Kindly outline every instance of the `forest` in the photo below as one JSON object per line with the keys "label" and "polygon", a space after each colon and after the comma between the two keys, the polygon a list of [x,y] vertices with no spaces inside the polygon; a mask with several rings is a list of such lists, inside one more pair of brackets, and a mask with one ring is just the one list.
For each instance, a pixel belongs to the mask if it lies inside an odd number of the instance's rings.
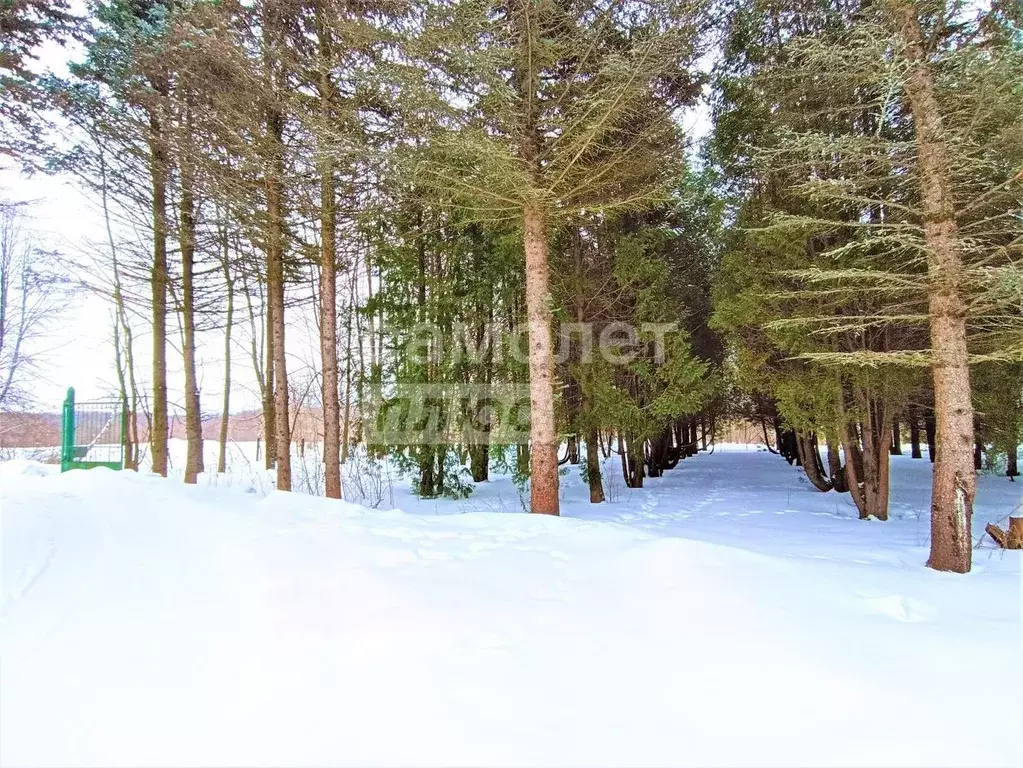
{"label": "forest", "polygon": [[[128,417],[125,464],[166,475],[176,387],[187,441],[185,483],[205,473],[203,420],[220,416],[219,471],[225,470],[234,370],[258,381],[264,463],[281,491],[292,490],[296,410],[314,412],[322,442],[323,496],[344,498],[342,466],[357,452],[400,466],[420,497],[466,496],[498,466],[527,488],[529,511],[557,516],[562,473],[583,473],[592,504],[606,502],[600,457],[617,456],[623,485],[637,489],[699,453],[737,424],[751,425],[778,459],[800,467],[819,493],[847,494],[862,519],[888,520],[891,455],[904,451],[932,464],[929,567],[968,573],[977,472],[993,471],[1014,482],[1023,427],[1023,6],[1015,0],[250,0],[7,0],[0,5],[0,155],[31,173],[68,173],[98,205],[108,239],[81,280],[109,302],[117,386]],[[315,360],[296,366],[299,316],[315,324]],[[39,64],[43,45],[65,47],[66,72]],[[203,377],[203,348],[222,358],[224,381]]]}

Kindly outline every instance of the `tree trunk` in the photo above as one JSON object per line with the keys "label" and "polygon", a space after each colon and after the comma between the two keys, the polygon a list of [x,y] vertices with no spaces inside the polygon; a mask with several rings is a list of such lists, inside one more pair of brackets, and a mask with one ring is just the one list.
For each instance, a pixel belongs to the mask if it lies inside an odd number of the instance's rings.
{"label": "tree trunk", "polygon": [[861,425],[863,452],[863,475],[861,479],[863,483],[865,504],[863,517],[872,516],[880,520],[888,520],[888,513],[891,423],[885,406],[873,398],[866,398],[864,403],[867,420]]}
{"label": "tree trunk", "polygon": [[1006,476],[1012,481],[1014,481],[1015,477],[1019,476],[1017,455],[1018,451],[1018,445],[1012,443],[1007,451],[1007,463]]}
{"label": "tree trunk", "polygon": [[618,438],[618,445],[622,466],[624,482],[627,488],[642,488],[644,478],[642,448],[642,443],[637,450],[636,441],[626,438],[619,431]]}
{"label": "tree trunk", "polygon": [[529,338],[531,475],[531,512],[559,515],[557,444],[554,411],[554,363],[551,336],[552,319],[548,281],[548,236],[545,219],[538,207],[528,203],[523,209],[526,268],[526,297]]}
{"label": "tree trunk", "polygon": [[651,438],[645,442],[644,446],[646,454],[646,467],[648,476],[652,478],[663,476],[664,466],[667,462],[665,441],[663,436],[659,436]]}
{"label": "tree trunk", "polygon": [[922,458],[919,423],[919,414],[916,408],[911,406],[908,411],[907,417],[909,421],[911,445],[911,458],[918,459]]}
{"label": "tree trunk", "polygon": [[833,489],[833,485],[823,474],[818,448],[811,433],[799,433],[797,437],[803,468],[808,479],[813,486],[824,493]]}
{"label": "tree trunk", "polygon": [[[483,410],[484,421],[472,429],[474,444],[470,447],[471,471],[474,482],[484,482],[489,480],[490,438],[493,426],[493,415],[488,408]],[[484,358],[477,367],[477,372],[488,398],[492,396],[491,388],[493,375],[493,345],[487,338],[494,321],[493,302],[488,302],[486,307],[477,306],[476,311],[479,317],[479,322],[475,331],[475,342],[477,351],[486,343]],[[476,423],[474,418],[470,423]],[[480,264],[479,269],[484,268]]]}
{"label": "tree trunk", "polygon": [[[242,269],[238,275],[242,282],[242,290],[249,323],[249,356],[254,377],[259,387],[262,411],[261,434],[257,439],[256,462],[265,457],[265,468],[269,470],[273,465],[268,453],[264,456],[261,447],[271,436],[272,424],[272,405],[271,386],[267,383],[272,376],[272,365],[268,363],[268,353],[270,336],[269,331],[268,303],[265,299],[265,281],[260,279],[254,280],[254,285],[249,282],[247,270]],[[254,304],[254,294],[259,296],[259,309],[258,314]],[[236,251],[240,251],[241,247],[236,238]]]}
{"label": "tree trunk", "polygon": [[923,217],[924,240],[928,251],[929,307],[934,386],[937,453],[932,483],[930,568],[964,573],[970,571],[972,552],[971,525],[976,479],[973,463],[973,413],[966,335],[967,306],[961,293],[963,266],[954,202],[948,185],[951,169],[941,113],[935,96],[933,76],[927,58],[924,39],[915,4],[907,0],[888,0],[910,64],[904,85],[913,117]]}
{"label": "tree trunk", "polygon": [[936,420],[932,407],[925,410],[924,418],[924,422],[926,438],[928,445],[929,459],[931,463],[935,463],[936,453]]}
{"label": "tree trunk", "polygon": [[890,450],[890,455],[903,455],[900,423],[898,419],[894,419],[892,423],[891,433]]}
{"label": "tree trunk", "polygon": [[516,470],[519,476],[526,476],[530,469],[530,461],[531,457],[528,443],[517,443],[515,447],[515,452]]}
{"label": "tree trunk", "polygon": [[861,448],[860,429],[858,423],[854,423],[849,426],[851,433],[851,452],[846,449],[846,462],[851,461],[854,465],[857,477],[859,477],[861,481],[864,476],[863,459],[863,452]]}
{"label": "tree trunk", "polygon": [[[195,218],[194,177],[188,143],[186,139],[182,144],[180,163],[181,194],[179,204],[179,241],[182,264],[182,311],[186,456],[184,474],[184,483],[195,484],[199,473],[203,471],[203,447],[199,389],[196,368],[194,257],[195,253]],[[185,104],[184,131],[189,135],[191,121],[188,112],[189,107]]]}
{"label": "tree trunk", "polygon": [[323,455],[326,498],[342,499],[342,483],[340,465],[340,410],[337,347],[336,272],[336,251],[335,240],[336,218],[334,196],[332,164],[326,163],[321,184],[322,227],[321,240],[320,290],[320,335],[322,378],[321,405],[323,425]]}
{"label": "tree trunk", "polygon": [[567,448],[569,465],[577,465],[580,463],[579,452],[579,444],[578,437],[574,434],[570,436],[569,435]]}
{"label": "tree trunk", "polygon": [[469,452],[470,458],[471,474],[474,482],[486,482],[489,478],[489,444],[472,445]]}
{"label": "tree trunk", "polygon": [[[325,152],[321,170],[321,238],[320,289],[320,338],[322,375],[321,404],[323,428],[323,450],[325,493],[327,498],[342,499],[342,481],[340,465],[340,431],[339,370],[337,350],[337,289],[336,214],[334,165],[329,152]],[[322,15],[322,3],[317,3],[316,14],[321,69],[319,86],[323,117],[327,125],[331,119],[334,88],[330,74],[331,42]]]}
{"label": "tree trunk", "polygon": [[838,402],[838,421],[845,457],[846,484],[857,509],[860,520],[868,517],[870,513],[863,482],[864,474],[864,462],[861,455],[859,434],[855,424],[847,421],[847,414],[845,401],[846,395],[844,391],[840,395]]}
{"label": "tree trunk", "polygon": [[284,224],[283,200],[280,180],[284,172],[275,161],[273,170],[266,181],[269,227],[270,231],[268,255],[268,290],[269,314],[272,318],[271,331],[272,347],[273,385],[272,389],[273,403],[274,445],[267,444],[267,452],[275,452],[278,490],[291,491],[290,430],[290,412],[285,339],[284,270]]}
{"label": "tree trunk", "polygon": [[231,256],[228,229],[225,210],[221,224],[222,265],[226,291],[226,310],[224,340],[224,371],[223,392],[218,441],[219,445],[217,471],[222,474],[226,472],[228,439],[230,418],[231,362],[231,340],[234,321],[234,281],[231,274]]}
{"label": "tree trunk", "polygon": [[344,411],[341,440],[341,463],[344,464],[347,460],[350,448],[350,424],[352,416],[352,358],[352,332],[354,315],[356,311],[356,279],[358,255],[356,255],[351,274],[348,313],[346,327],[346,362],[344,380]]}
{"label": "tree trunk", "polygon": [[[264,463],[266,469],[270,470],[276,467],[276,422],[274,390],[275,386],[274,363],[275,357],[273,305],[268,296],[265,305],[265,336],[264,367],[263,410],[264,444],[265,448]],[[268,253],[267,268],[267,276],[271,271]],[[269,292],[269,278],[266,285]]]}
{"label": "tree trunk", "polygon": [[867,503],[856,461],[852,457],[858,449],[856,433],[855,429],[850,424],[844,431],[843,447],[846,455],[845,465],[847,484],[850,493],[858,510],[859,517],[864,520],[869,514]]}
{"label": "tree trunk", "polygon": [[799,466],[801,462],[798,450],[798,444],[794,431],[790,429],[782,429],[779,433],[779,451],[790,465],[794,463]]}
{"label": "tree trunk", "polygon": [[[768,435],[766,419],[761,419],[760,422],[762,429],[764,445],[770,453],[777,454],[778,450],[772,447]],[[777,446],[777,439],[776,444]]]}
{"label": "tree trunk", "polygon": [[832,486],[835,491],[839,493],[845,493],[849,491],[846,474],[838,447],[841,441],[835,441],[828,438],[827,445],[828,469]]}
{"label": "tree trunk", "polygon": [[437,496],[437,479],[435,473],[435,468],[434,453],[435,447],[431,445],[424,445],[419,448],[418,452],[419,476],[419,494],[421,498],[433,498]]}
{"label": "tree trunk", "polygon": [[444,465],[448,450],[448,445],[438,445],[435,449],[435,455],[437,464],[436,479],[436,495],[441,497],[444,493],[445,487],[445,470]]}
{"label": "tree trunk", "polygon": [[791,466],[796,458],[792,455],[791,447],[791,443],[788,430],[781,430],[778,443],[779,449],[779,453]]}
{"label": "tree trunk", "polygon": [[262,53],[268,96],[263,105],[265,147],[263,181],[266,209],[265,247],[266,251],[266,312],[267,316],[266,379],[264,406],[267,464],[276,463],[277,489],[291,490],[290,433],[290,412],[285,340],[286,319],[284,297],[285,287],[284,264],[286,225],[283,194],[284,174],[284,117],[280,106],[286,97],[287,80],[282,61],[286,22],[284,16],[293,13],[291,9],[275,2],[261,5]]}
{"label": "tree trunk", "polygon": [[137,471],[139,453],[137,419],[137,409],[138,393],[134,370],[134,352],[132,331],[128,322],[122,287],[121,274],[116,242],[113,235],[109,206],[109,191],[105,157],[101,144],[99,154],[101,178],[101,203],[108,242],[110,248],[113,284],[112,296],[116,316],[114,322],[115,359],[124,420],[122,443],[124,456],[123,461],[124,469]]}
{"label": "tree trunk", "polygon": [[[585,369],[580,366],[589,362],[583,360],[583,354],[581,350],[575,357],[581,368],[577,379],[579,410],[575,429],[585,431],[586,474],[590,503],[603,503],[605,500],[600,463],[600,452],[602,448],[599,433],[596,427],[589,394],[584,383]],[[575,300],[576,320],[581,326],[586,322],[586,305],[583,290],[583,255],[582,244],[579,227],[572,229],[572,235],[576,288]]]}
{"label": "tree trunk", "polygon": [[586,455],[586,469],[590,503],[601,503],[605,501],[605,496],[602,484],[602,478],[598,452],[600,450],[598,446],[599,438],[596,429],[587,430],[585,447]]}
{"label": "tree trunk", "polygon": [[687,419],[683,428],[686,441],[684,448],[684,452],[688,457],[696,456],[698,452],[698,434],[695,419]]}
{"label": "tree trunk", "polygon": [[168,284],[167,243],[167,204],[168,162],[163,144],[162,125],[155,109],[150,114],[150,137],[152,197],[153,241],[153,261],[151,273],[153,352],[153,390],[152,421],[149,438],[151,446],[153,472],[166,477],[168,473],[168,417],[166,353],[167,331],[166,321]]}

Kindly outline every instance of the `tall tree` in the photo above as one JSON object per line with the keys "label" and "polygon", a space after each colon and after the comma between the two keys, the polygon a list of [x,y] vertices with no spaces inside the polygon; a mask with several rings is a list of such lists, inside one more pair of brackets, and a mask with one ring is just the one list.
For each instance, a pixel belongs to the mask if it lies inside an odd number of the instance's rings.
{"label": "tall tree", "polygon": [[420,179],[451,195],[481,218],[517,220],[522,229],[526,279],[525,294],[529,334],[531,511],[558,514],[558,435],[555,420],[555,381],[549,265],[552,229],[585,214],[638,208],[661,194],[679,147],[673,111],[694,99],[700,87],[695,65],[705,16],[702,2],[642,2],[625,5],[601,0],[573,4],[544,0],[514,0],[506,3],[468,0],[428,6],[425,21],[426,31],[409,50],[425,65],[416,77],[443,101],[441,131],[432,137],[433,156],[421,165]]}
{"label": "tall tree", "polygon": [[[149,178],[149,200],[152,259],[149,265],[152,327],[152,418],[149,433],[153,471],[166,476],[168,470],[167,333],[167,307],[170,276],[168,262],[168,194],[172,171],[168,117],[169,75],[163,53],[168,11],[175,3],[150,0],[139,2],[111,0],[93,5],[96,26],[86,44],[86,61],[71,67],[78,80],[96,85],[94,99],[109,106],[113,112],[124,111],[125,119],[105,122],[108,127],[116,126],[121,133],[142,136],[147,151],[145,159]],[[72,110],[81,102],[66,102]]]}
{"label": "tall tree", "polygon": [[[988,311],[1003,277],[1017,269],[1020,239],[1020,166],[1004,160],[1020,125],[1018,48],[1004,29],[1012,24],[999,11],[908,3],[854,4],[809,1],[789,15],[770,1],[758,6],[765,18],[786,24],[787,32],[774,38],[772,56],[749,59],[750,68],[725,81],[721,92],[752,97],[758,149],[742,172],[747,183],[744,227],[772,251],[792,258],[804,250],[814,258],[802,265],[770,259],[752,279],[771,274],[776,287],[760,296],[789,302],[786,314],[764,323],[770,330],[790,332],[789,357],[838,371],[847,382],[836,402],[859,426],[861,452],[849,441],[850,491],[878,476],[868,464],[883,463],[890,421],[918,383],[912,369],[932,371],[936,415],[946,427],[938,430],[930,565],[941,570],[969,570],[974,446],[969,364],[986,359],[1010,359],[1019,352],[990,326]],[[854,392],[870,384],[866,401]],[[765,306],[748,290],[752,305]]]}

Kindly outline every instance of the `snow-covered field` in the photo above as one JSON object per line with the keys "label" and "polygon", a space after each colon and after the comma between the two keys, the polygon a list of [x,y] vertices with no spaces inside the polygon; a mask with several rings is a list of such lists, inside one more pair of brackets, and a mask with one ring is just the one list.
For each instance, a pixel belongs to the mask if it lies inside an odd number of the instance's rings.
{"label": "snow-covered field", "polygon": [[[53,468],[21,460],[0,464],[2,519],[2,662],[0,686],[0,765],[11,765],[994,765],[1017,764],[1023,754],[1020,554],[981,548],[967,577],[926,570],[928,461],[894,458],[892,518],[888,523],[858,521],[847,497],[816,492],[780,458],[759,451],[720,450],[690,459],[639,491],[616,490],[616,503],[590,506],[576,467],[564,478],[562,519],[524,515],[515,485],[499,477],[463,501],[418,501],[401,480],[391,479],[381,510],[267,490],[266,475],[236,457],[229,477],[206,476],[201,486],[107,470],[53,474]],[[981,476],[974,536],[1020,503],[1023,484],[990,475]]]}

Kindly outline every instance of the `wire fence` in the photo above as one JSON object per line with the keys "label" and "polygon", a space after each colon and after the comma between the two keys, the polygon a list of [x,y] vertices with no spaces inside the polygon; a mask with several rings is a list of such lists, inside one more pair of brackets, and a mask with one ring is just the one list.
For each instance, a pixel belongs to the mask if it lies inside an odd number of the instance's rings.
{"label": "wire fence", "polygon": [[108,463],[120,461],[122,448],[121,439],[122,414],[119,403],[97,401],[75,403],[75,432],[74,439],[75,459],[80,461]]}
{"label": "wire fence", "polygon": [[88,401],[76,401],[71,388],[64,405],[62,452],[63,469],[101,465],[119,469],[123,462],[124,413],[121,401],[116,399]]}

